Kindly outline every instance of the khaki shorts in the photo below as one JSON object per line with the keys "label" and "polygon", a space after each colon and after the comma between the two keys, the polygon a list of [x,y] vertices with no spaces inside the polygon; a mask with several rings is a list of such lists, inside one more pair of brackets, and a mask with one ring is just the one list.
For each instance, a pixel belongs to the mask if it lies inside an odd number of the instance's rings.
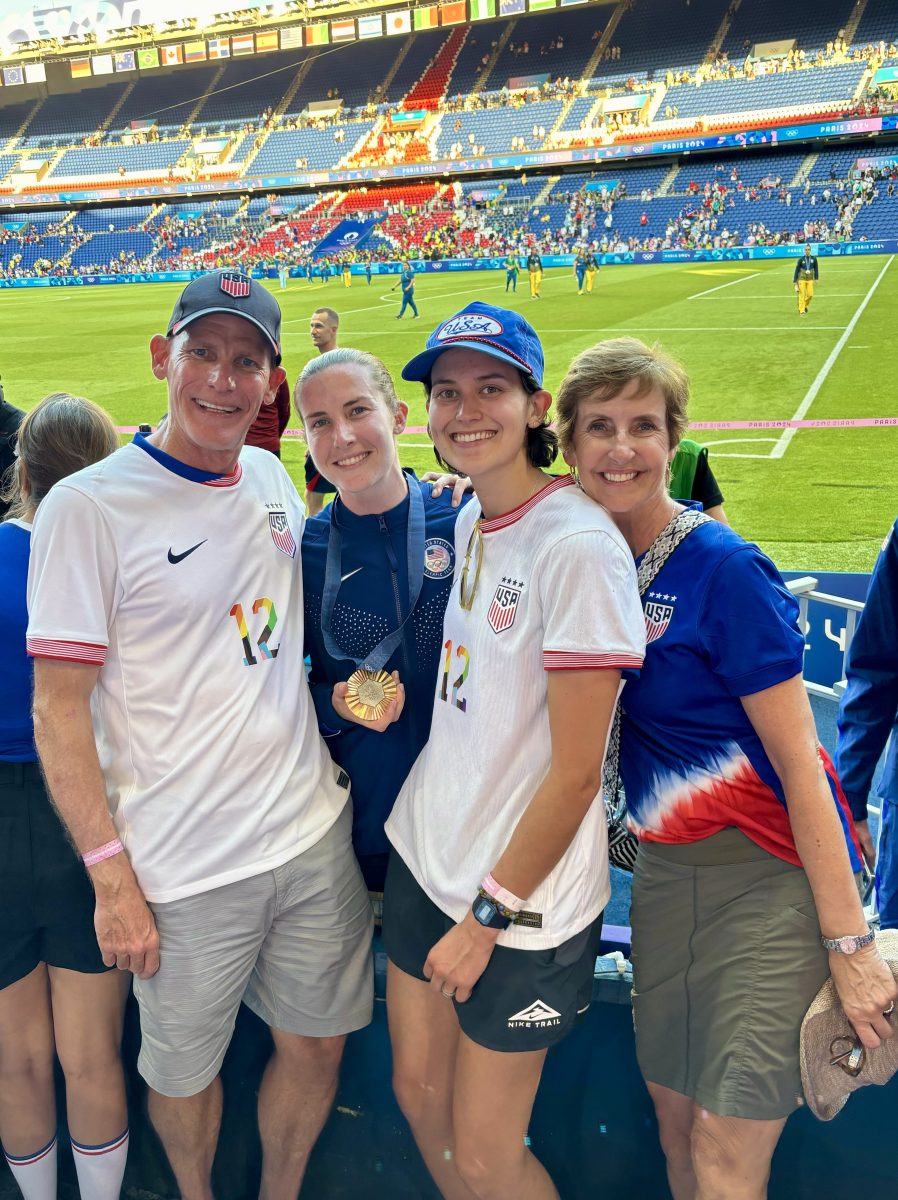
{"label": "khaki shorts", "polygon": [[351,846],[352,805],[348,802],[337,821],[319,842],[279,868],[204,893],[168,903],[151,905],[160,935],[160,970],[149,980],[133,980],[140,1011],[142,1041],[137,1069],[150,1087],[165,1096],[191,1096],[203,1090],[217,1076],[233,1032],[241,1000],[268,1025],[284,1032],[314,1037],[337,1036],[366,1026],[371,1020],[373,1002],[372,915],[367,892]]}
{"label": "khaki shorts", "polygon": [[716,1115],[762,1120],[784,1118],[802,1103],[799,1058],[799,1031],[804,1014],[830,971],[806,872],[765,852],[738,830],[729,829],[698,843],[680,846],[641,843],[634,875],[631,917],[634,975],[633,1007],[638,1061],[645,1079],[684,1094]]}

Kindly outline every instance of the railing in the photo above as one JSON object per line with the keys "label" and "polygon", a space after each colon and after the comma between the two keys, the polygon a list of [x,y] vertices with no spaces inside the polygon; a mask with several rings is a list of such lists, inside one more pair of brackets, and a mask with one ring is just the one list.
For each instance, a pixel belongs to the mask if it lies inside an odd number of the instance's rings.
{"label": "railing", "polygon": [[789,591],[798,599],[800,628],[806,635],[809,629],[808,610],[811,601],[840,610],[845,615],[845,627],[839,632],[834,632],[829,617],[824,620],[824,632],[827,639],[838,645],[841,655],[841,670],[839,678],[831,687],[805,680],[806,689],[810,694],[839,701],[845,689],[845,668],[847,653],[854,635],[858,616],[865,606],[862,602],[835,596],[817,590],[817,579],[811,575],[790,581],[786,585]]}

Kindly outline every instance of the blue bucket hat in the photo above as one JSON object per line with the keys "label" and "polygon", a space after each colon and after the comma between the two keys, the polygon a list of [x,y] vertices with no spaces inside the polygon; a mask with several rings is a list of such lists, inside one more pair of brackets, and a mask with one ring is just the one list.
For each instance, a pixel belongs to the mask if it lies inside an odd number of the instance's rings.
{"label": "blue bucket hat", "polygon": [[436,359],[447,349],[461,348],[476,350],[509,364],[520,370],[537,389],[542,387],[544,364],[543,350],[537,333],[527,320],[517,312],[481,302],[475,301],[436,328],[427,339],[425,350],[410,360],[402,370],[402,378],[408,381],[426,381],[430,376]]}

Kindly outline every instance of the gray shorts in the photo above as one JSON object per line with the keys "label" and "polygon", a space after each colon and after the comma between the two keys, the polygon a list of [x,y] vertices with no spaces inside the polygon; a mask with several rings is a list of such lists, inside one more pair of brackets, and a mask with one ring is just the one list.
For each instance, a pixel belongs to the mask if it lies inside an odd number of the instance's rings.
{"label": "gray shorts", "polygon": [[142,1041],[137,1068],[148,1085],[161,1094],[176,1097],[198,1094],[217,1076],[230,1040],[241,1000],[268,1025],[284,1032],[314,1037],[337,1036],[363,1027],[371,1021],[373,1000],[372,919],[370,900],[351,846],[352,806],[349,801],[334,825],[319,842],[279,868],[203,893],[167,903],[151,905],[160,937],[160,969],[150,980],[133,980],[140,1011]]}
{"label": "gray shorts", "polygon": [[737,829],[729,828],[700,842],[682,846],[641,842],[634,875],[631,911],[634,980],[633,1007],[638,1062],[645,1078],[689,1097],[714,1114],[754,1120],[786,1118],[802,1101],[799,1061],[799,1031],[804,1014],[829,972],[812,894],[805,871],[762,850]]}

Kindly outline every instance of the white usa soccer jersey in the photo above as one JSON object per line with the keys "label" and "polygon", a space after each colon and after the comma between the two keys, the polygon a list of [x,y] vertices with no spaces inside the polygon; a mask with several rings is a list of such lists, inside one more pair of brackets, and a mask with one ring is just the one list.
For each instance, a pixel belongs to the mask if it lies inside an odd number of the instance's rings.
{"label": "white usa soccer jersey", "polygon": [[92,702],[94,729],[110,810],[146,897],[164,903],[278,867],[316,842],[332,825],[348,799],[320,737],[302,665],[303,609],[299,546],[305,516],[292,482],[277,459],[263,450],[245,448],[234,475],[219,479],[180,464],[139,438],[107,459],[59,483],[42,503],[34,531],[29,584],[29,652],[35,656],[100,666]]}
{"label": "white usa soccer jersey", "polygon": [[[551,743],[547,710],[548,670],[639,668],[645,649],[644,623],[631,553],[608,515],[561,477],[511,513],[481,523],[484,540],[482,568],[473,607],[467,612],[459,604],[459,570],[480,507],[473,502],[459,515],[455,532],[457,575],[444,620],[444,645],[436,685],[431,735],[401,792],[386,828],[391,842],[432,901],[456,921],[463,919],[485,874],[495,866],[519,820],[551,765]],[[499,935],[501,945],[536,950],[557,946],[591,923],[605,906],[610,893],[604,806],[597,796],[564,857],[524,906],[541,914],[541,929],[513,926]]]}

